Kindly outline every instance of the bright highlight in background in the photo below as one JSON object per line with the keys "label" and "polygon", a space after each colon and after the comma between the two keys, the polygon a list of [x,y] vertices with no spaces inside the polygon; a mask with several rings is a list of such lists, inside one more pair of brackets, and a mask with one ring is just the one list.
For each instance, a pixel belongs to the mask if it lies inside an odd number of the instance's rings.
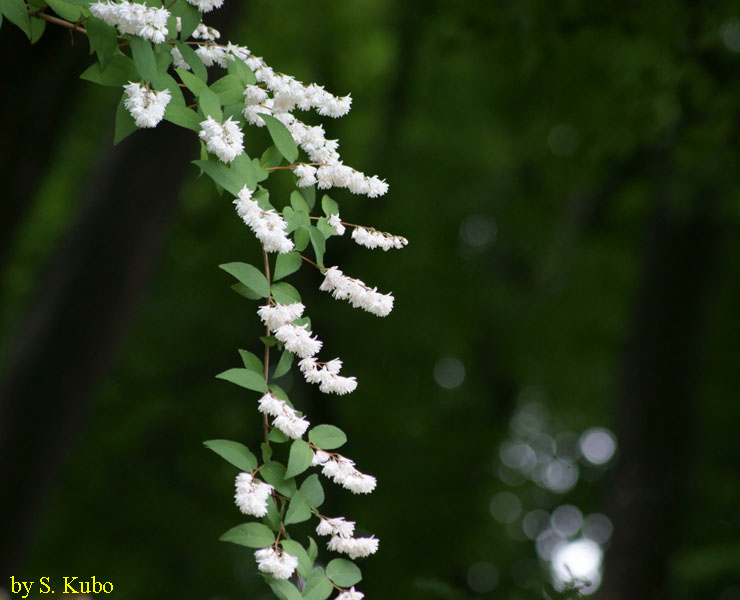
{"label": "bright highlight in background", "polygon": [[553,551],[551,566],[556,585],[560,590],[573,585],[583,594],[594,593],[601,583],[601,568],[603,557],[603,552],[597,543],[589,539],[582,538],[571,542],[564,542],[556,547]]}

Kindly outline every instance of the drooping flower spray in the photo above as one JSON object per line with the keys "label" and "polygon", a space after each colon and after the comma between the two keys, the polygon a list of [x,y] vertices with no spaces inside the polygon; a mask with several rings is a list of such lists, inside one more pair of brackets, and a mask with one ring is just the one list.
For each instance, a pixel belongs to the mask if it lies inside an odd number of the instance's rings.
{"label": "drooping flower spray", "polygon": [[[232,197],[236,215],[261,245],[261,255],[220,266],[237,279],[236,291],[259,304],[254,318],[264,326],[260,356],[240,350],[243,367],[230,369],[217,376],[248,390],[258,416],[264,437],[258,456],[238,441],[211,440],[204,444],[239,469],[235,477],[235,509],[251,519],[228,530],[220,539],[251,548],[257,570],[281,600],[325,600],[334,594],[337,600],[361,600],[364,594],[355,588],[362,576],[354,561],[376,553],[380,541],[374,536],[356,536],[353,521],[319,512],[325,498],[321,476],[354,494],[370,494],[376,487],[376,478],[357,469],[353,460],[335,451],[348,441],[343,431],[329,424],[315,425],[275,382],[293,367],[324,394],[346,395],[358,389],[357,378],[342,374],[343,362],[315,334],[298,290],[284,280],[306,264],[319,271],[317,288],[382,318],[392,313],[394,298],[324,262],[327,241],[352,229],[351,239],[365,248],[400,249],[408,243],[405,238],[341,220],[338,203],[325,194],[319,202],[316,191],[343,188],[354,194],[375,198],[388,192],[386,181],[343,164],[337,140],[327,139],[322,125],[307,125],[294,114],[298,111],[313,111],[323,118],[345,117],[353,104],[350,96],[335,96],[316,83],[308,85],[276,71],[242,45],[219,43],[221,33],[202,22],[203,14],[222,7],[224,0],[170,0],[157,7],[153,1],[62,2],[36,9],[37,1],[5,0],[0,6],[4,16],[36,41],[47,22],[86,35],[98,60],[81,75],[83,79],[106,86],[119,86],[123,93],[116,117],[116,143],[139,128],[155,128],[164,120],[192,131],[202,150],[196,166]],[[244,152],[244,130],[249,127],[266,127],[274,144],[258,158],[251,158]],[[287,202],[270,196],[266,183],[272,172],[290,170],[297,186]],[[315,536],[327,538],[325,551],[343,556],[322,555],[313,536],[304,544],[291,536],[291,525],[316,519]]]}

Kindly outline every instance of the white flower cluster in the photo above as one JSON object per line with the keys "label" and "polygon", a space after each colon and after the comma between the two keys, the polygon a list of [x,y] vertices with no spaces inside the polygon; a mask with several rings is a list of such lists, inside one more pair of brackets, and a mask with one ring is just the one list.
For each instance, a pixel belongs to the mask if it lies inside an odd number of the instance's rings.
{"label": "white flower cluster", "polygon": [[287,253],[293,250],[294,244],[287,236],[285,232],[287,225],[283,218],[273,210],[262,210],[256,201],[252,200],[252,192],[245,186],[238,192],[238,198],[234,202],[238,214],[251,229],[262,244],[265,251],[270,252]]}
{"label": "white flower cluster", "polygon": [[408,244],[408,240],[403,237],[381,232],[371,228],[357,227],[353,230],[351,237],[358,244],[366,247],[372,249],[379,247],[386,251],[392,248],[400,249]]}
{"label": "white flower cluster", "polygon": [[355,590],[354,586],[350,589],[344,591],[337,596],[335,600],[361,600],[365,597],[363,593]]}
{"label": "white flower cluster", "polygon": [[295,439],[301,438],[308,428],[310,424],[306,419],[298,416],[297,412],[284,401],[269,393],[265,393],[259,401],[259,411],[270,416],[274,417],[272,425],[277,428],[290,438]]}
{"label": "white flower cluster", "polygon": [[348,300],[353,307],[362,309],[381,317],[387,316],[392,311],[394,300],[392,294],[382,294],[377,292],[377,288],[370,289],[360,280],[354,279],[345,275],[335,265],[326,270],[324,280],[320,287],[321,291],[330,291],[335,299]]}
{"label": "white flower cluster", "polygon": [[107,0],[103,2],[98,2],[90,5],[90,10],[93,15],[111,26],[115,26],[121,34],[135,35],[152,41],[158,44],[165,41],[168,33],[167,22],[170,15],[169,11],[163,8],[148,7],[143,4],[127,2],[127,0],[117,3]]}
{"label": "white flower cluster", "polygon": [[203,23],[200,23],[196,28],[192,34],[193,39],[200,39],[210,41],[214,41],[220,38],[221,36],[220,32],[216,29],[212,27],[207,26]]}
{"label": "white flower cluster", "polygon": [[286,324],[300,318],[303,314],[305,307],[302,303],[298,302],[286,305],[284,304],[268,305],[264,305],[259,308],[257,312],[261,320],[269,329],[273,331]]}
{"label": "white flower cluster", "polygon": [[331,454],[321,450],[317,450],[312,460],[312,466],[321,466],[323,474],[338,484],[344,487],[355,494],[364,494],[371,493],[375,488],[377,483],[375,477],[359,472],[354,466],[355,462],[339,454]]}
{"label": "white flower cluster", "polygon": [[227,50],[220,46],[212,43],[208,43],[199,46],[195,51],[206,67],[217,65],[225,68],[227,66],[228,54]]}
{"label": "white flower cluster", "polygon": [[224,0],[187,0],[189,3],[197,8],[202,12],[209,12],[215,9],[220,8],[223,4]]}
{"label": "white flower cluster", "polygon": [[235,486],[236,485],[235,501],[240,510],[243,514],[250,515],[257,517],[262,517],[266,515],[268,511],[268,501],[274,487],[264,482],[255,479],[250,473],[243,472],[236,476]]}
{"label": "white flower cluster", "polygon": [[283,325],[274,331],[274,335],[280,342],[284,344],[286,350],[302,358],[310,358],[319,352],[323,344],[317,337],[311,337],[312,332],[307,329],[309,325],[300,326],[290,323]]}
{"label": "white flower cluster", "polygon": [[345,233],[346,227],[342,224],[340,216],[337,214],[333,214],[329,216],[327,221],[330,226],[335,230],[332,235],[341,236]]}
{"label": "white flower cluster", "polygon": [[316,528],[317,534],[321,536],[332,535],[340,535],[346,537],[350,537],[354,534],[355,522],[346,520],[342,517],[330,518],[321,517],[319,524]]}
{"label": "white flower cluster", "polygon": [[129,84],[123,86],[127,97],[123,104],[134,119],[137,127],[142,128],[151,128],[156,126],[163,119],[166,108],[171,99],[171,94],[169,90],[164,90],[160,92],[155,91],[138,83],[129,82]]}
{"label": "white flower cluster", "polygon": [[347,538],[340,536],[333,536],[327,544],[329,550],[346,554],[352,559],[366,557],[378,551],[379,541],[376,537]]}
{"label": "white flower cluster", "polygon": [[319,384],[319,388],[322,393],[334,393],[338,395],[344,395],[353,392],[357,387],[357,382],[355,377],[345,377],[339,375],[342,365],[342,361],[336,358],[323,364],[320,368],[319,363],[315,358],[309,357],[299,361],[299,367],[307,382],[314,384]]}
{"label": "white flower cluster", "polygon": [[337,140],[327,140],[322,126],[308,126],[290,113],[297,108],[305,111],[313,109],[320,115],[336,118],[346,115],[351,107],[351,96],[337,97],[315,84],[306,86],[292,77],[274,72],[261,58],[250,55],[248,50],[244,49],[242,60],[254,71],[257,81],[264,85],[248,85],[244,91],[245,103],[243,114],[250,124],[260,127],[265,125],[259,114],[269,114],[280,120],[288,129],[297,145],[307,153],[312,162],[321,164],[320,169],[307,164],[299,164],[295,170],[299,188],[317,184],[321,190],[336,187],[348,188],[352,193],[368,195],[371,199],[387,193],[388,185],[376,176],[369,177],[342,163]]}
{"label": "white flower cluster", "polygon": [[375,553],[379,545],[379,540],[373,536],[357,538],[352,537],[356,523],[348,521],[341,517],[330,519],[322,517],[319,524],[316,529],[317,534],[323,536],[328,535],[332,536],[326,547],[330,550],[340,552],[349,555],[351,559],[365,557]]}
{"label": "white flower cluster", "polygon": [[276,549],[272,547],[256,550],[255,557],[260,571],[270,574],[276,579],[289,579],[295,571],[298,565],[298,558],[281,549]]}
{"label": "white flower cluster", "polygon": [[232,121],[230,116],[225,122],[221,123],[209,116],[206,120],[201,122],[200,125],[202,130],[199,134],[200,139],[205,141],[207,150],[217,156],[223,163],[230,163],[243,152],[243,134],[237,122]]}

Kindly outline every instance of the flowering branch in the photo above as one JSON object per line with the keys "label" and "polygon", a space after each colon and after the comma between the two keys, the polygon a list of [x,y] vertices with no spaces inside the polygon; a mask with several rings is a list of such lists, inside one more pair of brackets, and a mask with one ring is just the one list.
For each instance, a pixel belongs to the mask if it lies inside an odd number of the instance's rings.
{"label": "flowering branch", "polygon": [[[328,240],[352,228],[352,240],[368,248],[402,248],[408,243],[405,238],[340,220],[339,204],[327,195],[317,201],[317,190],[341,188],[373,199],[386,193],[389,185],[376,176],[368,176],[342,162],[338,141],[325,138],[323,126],[309,126],[295,116],[296,111],[314,111],[322,117],[339,118],[350,112],[351,96],[337,97],[315,84],[306,85],[273,69],[243,46],[217,43],[221,33],[202,22],[202,15],[220,7],[224,0],[172,0],[165,9],[126,0],[97,2],[82,6],[66,2],[59,17],[27,8],[22,0],[3,0],[3,15],[33,37],[32,19],[39,19],[85,34],[99,60],[82,74],[82,79],[123,89],[116,121],[116,143],[140,128],[155,128],[164,120],[192,131],[201,145],[201,158],[193,163],[218,186],[233,196],[236,213],[259,241],[262,251],[262,270],[247,262],[231,262],[220,267],[237,280],[234,289],[248,299],[262,301],[256,312],[264,327],[262,357],[240,350],[243,365],[216,376],[255,393],[264,436],[259,458],[241,442],[212,439],[204,444],[237,468],[234,499],[240,512],[255,519],[231,528],[220,539],[253,549],[257,567],[276,596],[282,600],[307,597],[325,600],[337,589],[335,600],[361,600],[364,595],[353,587],[362,579],[360,569],[353,561],[376,553],[380,541],[373,536],[355,536],[356,522],[319,513],[325,494],[318,473],[354,494],[370,494],[378,484],[376,478],[357,469],[353,460],[335,451],[348,441],[343,431],[329,424],[313,425],[276,382],[292,368],[294,359],[304,379],[325,394],[345,395],[357,390],[357,378],[343,375],[341,359],[318,360],[324,344],[314,333],[299,291],[284,280],[308,262],[324,276],[319,289],[379,317],[390,315],[395,298],[345,274],[337,267],[323,264]],[[316,536],[328,536],[326,550],[349,557],[319,560],[318,544],[311,536],[305,545],[290,537],[289,526],[317,518]],[[265,184],[272,172],[291,170],[296,188],[279,211]],[[266,127],[273,143],[258,159],[248,157],[243,148],[244,130],[247,126]],[[208,69],[223,68],[227,72],[209,85]],[[185,102],[184,88],[192,95],[193,102]],[[304,255],[310,244],[314,258]],[[272,269],[269,255],[276,255]]]}

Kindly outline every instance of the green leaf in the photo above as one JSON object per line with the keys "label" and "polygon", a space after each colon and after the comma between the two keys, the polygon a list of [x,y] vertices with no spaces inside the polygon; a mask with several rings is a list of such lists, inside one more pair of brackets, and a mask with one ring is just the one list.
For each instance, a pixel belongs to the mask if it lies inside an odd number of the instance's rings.
{"label": "green leaf", "polygon": [[248,369],[262,375],[264,378],[264,366],[262,360],[254,354],[245,350],[240,349],[239,353],[242,359],[244,366]]}
{"label": "green leaf", "polygon": [[158,72],[156,58],[150,42],[138,36],[133,35],[129,37],[134,62],[137,70],[141,78],[150,82],[156,81]]}
{"label": "green leaf", "polygon": [[296,439],[292,444],[290,450],[287,468],[285,475],[286,478],[294,477],[302,473],[310,467],[314,454],[309,445],[301,439]]}
{"label": "green leaf", "polygon": [[134,120],[124,105],[126,94],[124,93],[121,98],[116,111],[114,137],[114,145],[116,145],[132,133],[137,130],[137,127]]}
{"label": "green leaf", "polygon": [[309,215],[310,209],[307,203],[301,194],[295,189],[290,196],[290,203],[293,208],[296,212],[304,212]]}
{"label": "green leaf", "polygon": [[237,58],[233,60],[227,60],[227,67],[228,73],[235,75],[239,78],[242,84],[242,87],[246,87],[246,85],[252,85],[257,83],[255,75],[243,61]]}
{"label": "green leaf", "polygon": [[160,73],[156,88],[157,91],[161,91],[165,89],[169,90],[171,95],[171,99],[168,105],[178,105],[184,108],[185,106],[185,99],[180,87],[175,79],[167,73]]}
{"label": "green leaf", "polygon": [[272,447],[265,443],[261,443],[261,455],[262,453],[263,462],[267,463],[270,459],[272,456]]}
{"label": "green leaf", "polygon": [[253,453],[245,446],[237,442],[226,440],[210,440],[203,442],[205,446],[242,471],[249,472],[254,471],[257,467],[257,460]]}
{"label": "green leaf", "polygon": [[301,266],[302,262],[300,254],[296,252],[291,252],[284,254],[278,254],[276,261],[275,268],[273,276],[273,280],[279,280],[299,270]]}
{"label": "green leaf", "polygon": [[262,298],[259,294],[257,294],[243,284],[238,283],[231,286],[231,288],[239,294],[251,300],[258,300]]}
{"label": "green leaf", "polygon": [[75,22],[79,20],[81,16],[81,8],[63,0],[46,0],[47,4],[61,17],[66,20],[71,22]]}
{"label": "green leaf", "polygon": [[316,223],[316,227],[324,236],[328,240],[334,233],[334,228],[328,224],[328,221],[326,217],[321,217]]}
{"label": "green leaf", "polygon": [[296,484],[294,479],[285,479],[285,467],[281,464],[273,461],[269,461],[261,468],[260,473],[264,480],[271,484],[279,493],[290,498],[296,492]]}
{"label": "green leaf", "polygon": [[260,295],[265,298],[269,297],[270,293],[270,287],[263,273],[253,266],[247,263],[235,262],[219,265],[219,267],[234,277],[241,283]]}
{"label": "green leaf", "polygon": [[287,580],[278,580],[268,575],[262,575],[275,595],[281,600],[302,600],[302,596],[296,587]]}
{"label": "green leaf", "polygon": [[351,561],[339,558],[329,562],[326,567],[326,575],[337,585],[343,587],[348,587],[357,584],[362,578],[360,569]]}
{"label": "green leaf", "polygon": [[177,2],[170,4],[169,9],[174,16],[181,18],[182,27],[180,35],[180,39],[184,41],[188,39],[201,21],[201,14],[199,10],[187,2]]}
{"label": "green leaf", "polygon": [[230,542],[236,544],[253,548],[264,548],[273,544],[275,540],[273,532],[263,524],[254,522],[245,524],[239,525],[229,530],[220,537],[220,541]]}
{"label": "green leaf", "polygon": [[260,160],[255,157],[252,161],[253,167],[255,174],[257,182],[261,182],[266,180],[269,176],[269,172],[264,169],[261,164]]}
{"label": "green leaf", "polygon": [[262,336],[259,338],[263,343],[263,344],[269,347],[274,347],[277,343],[277,339],[273,336]]}
{"label": "green leaf", "polygon": [[263,393],[267,392],[268,388],[263,376],[247,369],[233,368],[217,375],[216,378],[231,382],[241,387]]}
{"label": "green leaf", "polygon": [[322,196],[322,209],[327,218],[333,214],[339,214],[339,207],[336,201],[332,199],[327,195]]}
{"label": "green leaf", "polygon": [[180,41],[176,41],[175,45],[180,52],[184,60],[191,68],[195,76],[203,82],[207,82],[208,77],[207,70],[200,57],[191,47],[191,46]]}
{"label": "green leaf", "polygon": [[291,499],[284,521],[286,525],[294,524],[304,522],[310,519],[312,514],[308,503],[300,492],[296,492]]}
{"label": "green leaf", "polygon": [[269,133],[275,145],[279,151],[286,159],[290,163],[294,162],[298,156],[298,149],[292,136],[283,123],[270,115],[260,113],[259,115],[265,122]]}
{"label": "green leaf", "polygon": [[[46,25],[46,21],[36,18],[31,18],[31,33],[30,40],[31,44],[35,44],[42,36],[45,31]],[[0,13],[0,25],[2,22],[2,16]]]}
{"label": "green leaf", "polygon": [[310,227],[308,230],[310,238],[315,254],[317,264],[322,268],[324,265],[323,259],[326,247],[326,239],[323,233],[315,227]]}
{"label": "green leaf", "polygon": [[291,352],[284,351],[281,356],[273,375],[276,379],[284,375],[289,371],[291,367],[293,362],[294,356]]}
{"label": "green leaf", "polygon": [[308,187],[304,187],[299,189],[299,191],[306,201],[311,210],[315,207],[316,193],[315,186],[310,186]]}
{"label": "green leaf", "polygon": [[101,68],[105,69],[116,54],[118,48],[117,31],[114,27],[108,25],[101,20],[95,17],[89,17],[85,23],[88,37],[90,44],[90,50],[96,52]]}
{"label": "green leaf", "polygon": [[202,129],[200,125],[201,119],[196,112],[184,106],[175,103],[171,101],[166,108],[164,116],[164,119],[174,124],[187,129],[198,132]]}
{"label": "green leaf", "polygon": [[32,36],[31,24],[30,19],[24,0],[0,0],[0,12],[11,22],[20,28],[27,36],[30,40]]}
{"label": "green leaf", "polygon": [[211,90],[216,94],[223,105],[239,103],[243,103],[243,96],[244,86],[236,75],[227,74],[209,86]]}
{"label": "green leaf", "polygon": [[313,570],[309,577],[303,590],[303,600],[326,600],[332,593],[334,588],[331,582],[327,577],[323,569],[319,567]]}
{"label": "green leaf", "polygon": [[334,426],[325,424],[316,426],[309,430],[308,435],[309,441],[323,450],[329,450],[338,448],[345,444],[347,440],[346,434],[340,429]]}
{"label": "green leaf", "polygon": [[311,507],[318,508],[324,501],[325,497],[322,485],[317,474],[312,474],[304,480],[300,488],[301,495]]}
{"label": "green leaf", "polygon": [[273,428],[270,432],[267,439],[271,442],[280,443],[284,443],[292,440],[277,428]]}
{"label": "green leaf", "polygon": [[247,154],[244,152],[235,158],[231,165],[233,170],[247,186],[250,190],[254,190],[257,184],[257,180],[252,162]]}
{"label": "green leaf", "polygon": [[266,169],[280,166],[283,160],[283,158],[276,146],[272,145],[265,150],[260,160],[261,166]]}
{"label": "green leaf", "polygon": [[218,161],[213,159],[207,160],[197,160],[192,162],[200,168],[216,183],[236,197],[244,185],[244,183],[234,171]]}
{"label": "green leaf", "polygon": [[310,235],[308,229],[304,228],[300,228],[295,231],[294,237],[294,241],[295,247],[297,251],[303,251],[307,246],[310,240]]}
{"label": "green leaf", "polygon": [[81,74],[80,78],[103,86],[120,87],[131,81],[139,81],[139,76],[134,63],[130,58],[124,56],[116,55],[111,60],[104,71],[97,62],[92,65]]}
{"label": "green leaf", "polygon": [[268,511],[264,518],[263,516],[263,521],[272,531],[277,532],[281,530],[282,526],[282,517],[276,506],[275,502],[271,501],[268,504]]}
{"label": "green leaf", "polygon": [[217,95],[207,87],[203,87],[198,94],[198,103],[200,108],[204,115],[209,116],[220,122],[223,121],[223,114],[221,108],[221,103]]}
{"label": "green leaf", "polygon": [[[315,561],[318,555],[318,548],[316,543],[314,539],[310,536],[308,537],[309,543],[307,553],[312,562],[316,562]],[[322,572],[323,574],[323,569]]]}
{"label": "green leaf", "polygon": [[298,573],[306,580],[310,575],[312,570],[313,564],[305,550],[300,543],[293,540],[281,540],[281,545],[285,551],[298,559]]}
{"label": "green leaf", "polygon": [[285,282],[278,282],[272,285],[271,290],[273,298],[280,304],[288,304],[301,301],[300,295],[296,289],[291,285]]}
{"label": "green leaf", "polygon": [[270,204],[269,197],[269,191],[263,188],[259,188],[254,194],[252,198],[255,202],[257,202],[261,209],[266,210],[274,210],[274,207]]}
{"label": "green leaf", "polygon": [[289,403],[289,398],[286,392],[278,385],[273,383],[269,387],[270,391],[277,397]]}
{"label": "green leaf", "polygon": [[197,77],[193,74],[183,69],[175,68],[175,70],[182,82],[194,95],[198,96],[203,89],[208,88],[204,81]]}

